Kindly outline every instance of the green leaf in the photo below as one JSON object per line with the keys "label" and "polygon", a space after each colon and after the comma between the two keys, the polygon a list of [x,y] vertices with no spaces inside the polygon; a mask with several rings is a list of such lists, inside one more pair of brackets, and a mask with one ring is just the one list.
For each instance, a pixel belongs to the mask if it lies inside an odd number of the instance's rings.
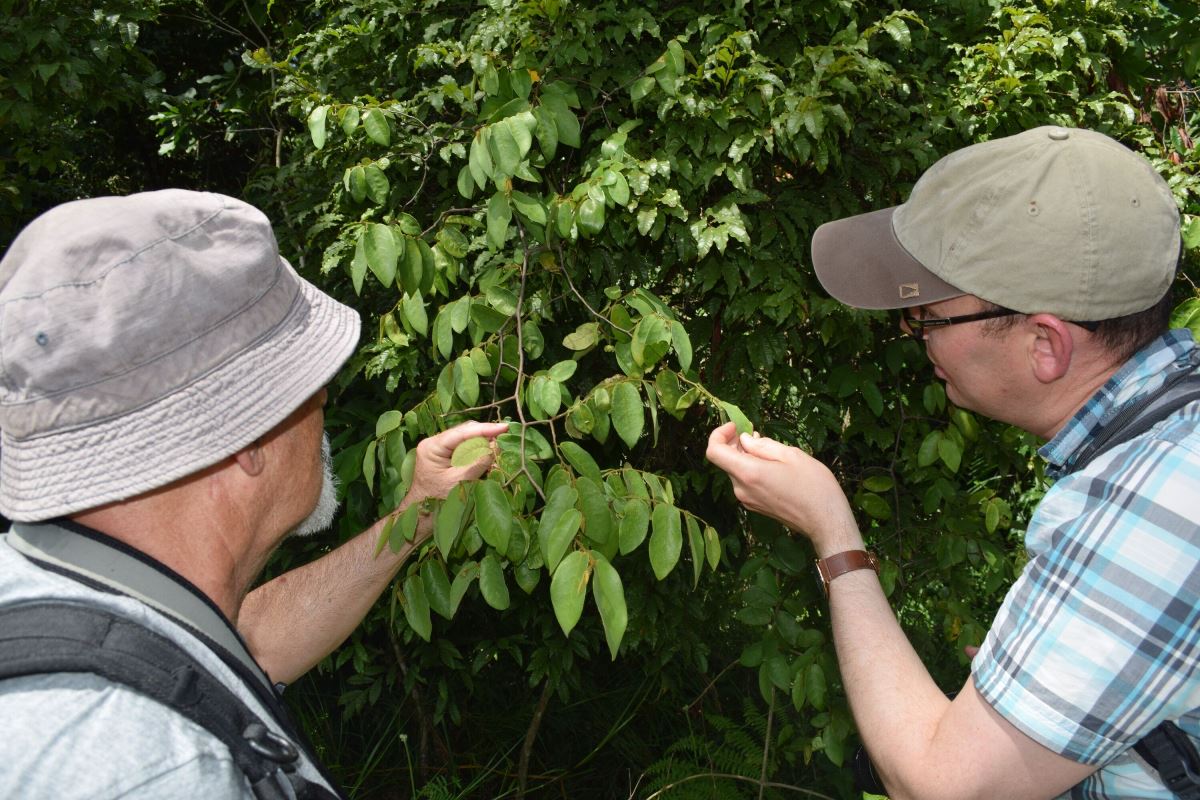
{"label": "green leaf", "polygon": [[671,334],[672,342],[681,370],[685,373],[690,367],[693,356],[693,352],[691,343],[683,324],[676,321],[671,322]]}
{"label": "green leaf", "polygon": [[351,196],[355,203],[361,203],[367,198],[367,187],[365,175],[365,169],[361,165],[357,165],[348,170],[348,177],[349,189]]}
{"label": "green leaf", "polygon": [[542,154],[546,162],[550,161],[556,153],[558,142],[558,134],[557,125],[553,113],[543,106],[537,106],[532,112],[536,121],[535,134]]}
{"label": "green leaf", "polygon": [[326,140],[326,123],[329,106],[325,105],[319,105],[313,109],[308,118],[308,125],[312,141],[315,148],[319,150],[323,148]]}
{"label": "green leaf", "polygon": [[487,214],[487,238],[489,246],[494,249],[498,249],[503,246],[507,238],[507,230],[512,217],[512,213],[508,199],[504,194],[499,192],[492,195],[488,203]]}
{"label": "green leaf", "polygon": [[342,112],[340,123],[342,131],[346,136],[350,136],[358,128],[361,118],[361,113],[357,106],[350,105],[345,107]]}
{"label": "green leaf", "polygon": [[806,695],[811,706],[818,710],[824,710],[826,706],[827,685],[824,671],[820,664],[814,663],[809,665],[805,673]]}
{"label": "green leaf", "polygon": [[474,136],[469,152],[468,167],[472,177],[479,189],[483,189],[491,179],[494,167],[485,137],[486,128],[481,128]]}
{"label": "green leaf", "polygon": [[428,331],[428,316],[420,290],[410,294],[406,292],[401,298],[401,307],[408,322],[418,334],[425,335]]}
{"label": "green leaf", "polygon": [[464,165],[460,170],[457,177],[456,186],[461,196],[468,200],[473,198],[476,192],[476,185],[469,165]]}
{"label": "green leaf", "polygon": [[625,503],[618,531],[620,554],[625,555],[637,549],[645,539],[649,528],[651,516],[649,503],[644,500],[633,498]]}
{"label": "green leaf", "polygon": [[552,572],[565,551],[579,524],[578,518],[571,529],[570,519],[564,520],[569,511],[574,511],[578,500],[578,492],[567,484],[557,488],[551,493],[541,514],[537,535],[540,548],[548,570]]}
{"label": "green leaf", "polygon": [[922,442],[918,451],[918,465],[922,467],[927,467],[934,463],[938,457],[938,445],[942,438],[942,433],[939,429],[929,432]]}
{"label": "green leaf", "polygon": [[475,515],[481,537],[501,554],[508,550],[513,518],[513,512],[507,495],[498,483],[491,480],[482,480],[476,483],[474,491]]}
{"label": "green leaf", "polygon": [[398,256],[395,238],[389,225],[381,223],[372,223],[367,230],[364,243],[364,251],[368,266],[384,287],[391,286],[395,279]]}
{"label": "green leaf", "polygon": [[376,205],[385,205],[390,188],[390,183],[385,173],[374,163],[365,167],[363,171],[366,185],[366,194]]}
{"label": "green leaf", "polygon": [[454,611],[451,601],[451,587],[442,562],[436,559],[427,559],[422,566],[420,572],[425,594],[431,609],[447,620],[452,619]]}
{"label": "green leaf", "polygon": [[430,615],[430,606],[425,594],[422,580],[417,575],[411,575],[404,581],[403,594],[404,601],[402,605],[408,623],[415,633],[426,641],[430,641],[432,630],[432,623]]}
{"label": "green leaf", "polygon": [[665,503],[659,503],[654,509],[652,516],[652,531],[649,544],[649,556],[651,565],[658,580],[662,580],[676,567],[682,548],[682,535],[679,509]]}
{"label": "green leaf", "polygon": [[598,233],[603,229],[605,218],[605,205],[589,196],[583,200],[578,209],[577,216],[577,222],[581,231],[591,235]]}
{"label": "green leaf", "polygon": [[619,573],[608,561],[598,554],[593,554],[594,562],[594,573],[592,579],[593,596],[600,614],[612,660],[616,659],[619,647],[627,627],[628,617],[623,585]]}
{"label": "green leaf", "polygon": [[634,329],[630,345],[632,358],[645,369],[651,368],[665,352],[670,339],[666,321],[657,315],[642,318]]}
{"label": "green leaf", "polygon": [[958,444],[951,437],[943,436],[937,441],[937,450],[938,456],[949,469],[953,472],[957,472],[961,463],[962,451]]}
{"label": "green leaf", "polygon": [[363,114],[362,125],[368,137],[379,145],[390,146],[391,136],[390,126],[383,112],[376,108],[370,108]]}
{"label": "green leaf", "polygon": [[985,527],[988,533],[994,533],[998,526],[1000,521],[1000,509],[994,499],[987,504],[985,514]]}
{"label": "green leaf", "polygon": [[580,477],[577,482],[577,490],[579,494],[579,506],[582,513],[584,532],[587,537],[598,546],[608,545],[611,535],[613,516],[603,487],[599,479]]}
{"label": "green leaf", "polygon": [[398,285],[403,291],[411,293],[421,291],[424,274],[424,260],[422,250],[423,242],[418,239],[400,235],[396,238],[402,247],[402,258],[398,264],[399,272],[399,278]]}
{"label": "green leaf", "polygon": [[579,120],[568,108],[565,104],[554,104],[550,109],[553,116],[558,136],[558,142],[574,148],[579,148],[581,144],[580,134],[581,130]]}
{"label": "green leaf", "polygon": [[389,542],[389,546],[392,551],[398,553],[401,549],[404,542],[413,542],[418,525],[420,516],[420,505],[415,503],[404,510],[396,520],[392,530],[392,538]]}
{"label": "green leaf", "polygon": [[469,408],[478,402],[480,394],[479,378],[475,371],[473,362],[470,357],[463,355],[454,361],[454,372],[455,392]]}
{"label": "green leaf", "polygon": [[578,366],[578,362],[571,360],[567,360],[558,362],[549,368],[547,375],[550,379],[559,383],[563,383],[573,376]]}
{"label": "green leaf", "polygon": [[709,525],[704,531],[705,547],[705,555],[711,569],[716,572],[720,562],[721,552],[721,546],[719,537],[716,530]]}
{"label": "green leaf", "polygon": [[460,568],[453,581],[450,588],[450,608],[451,618],[455,614],[470,585],[479,575],[479,564],[473,561],[469,561]]}
{"label": "green leaf", "polygon": [[547,215],[545,207],[536,199],[526,193],[514,190],[511,194],[511,202],[516,211],[529,221],[538,225],[545,225],[547,221]]}
{"label": "green leaf", "polygon": [[489,553],[480,561],[479,570],[479,586],[484,599],[492,608],[502,611],[508,608],[510,604],[510,596],[499,559],[493,553]]}
{"label": "green leaf", "polygon": [[720,405],[730,420],[734,422],[738,433],[753,433],[753,425],[737,405],[727,402],[721,400]]}
{"label": "green leaf", "polygon": [[362,469],[364,480],[369,491],[373,494],[373,485],[376,467],[376,459],[377,441],[372,441],[368,444],[364,453]]}
{"label": "green leaf", "polygon": [[643,432],[645,421],[645,414],[640,394],[635,384],[630,381],[622,381],[613,388],[611,416],[613,425],[626,446],[632,448]]}
{"label": "green leaf", "polygon": [[693,589],[697,586],[703,568],[705,557],[705,542],[695,517],[689,514],[685,520],[690,554],[693,567]]}
{"label": "green leaf", "polygon": [[579,325],[573,333],[567,335],[563,340],[563,345],[569,349],[576,351],[582,351],[591,348],[599,341],[599,328],[597,323],[590,322]]}
{"label": "green leaf", "polygon": [[351,265],[351,276],[352,284],[356,294],[360,294],[366,273],[369,269],[365,251],[365,234],[360,233],[356,241],[355,250]]}
{"label": "green leaf", "polygon": [[597,463],[591,455],[579,445],[570,441],[564,441],[559,446],[559,451],[574,468],[579,475],[590,477],[598,481],[601,477],[601,470]]}
{"label": "green leaf", "polygon": [[892,509],[889,503],[879,495],[867,492],[862,494],[857,500],[859,507],[863,509],[868,515],[875,519],[884,520],[890,519],[892,515]]}
{"label": "green leaf", "polygon": [[490,145],[494,163],[502,174],[512,176],[523,158],[518,144],[513,137],[512,128],[507,119],[491,127],[488,141]]}
{"label": "green leaf", "polygon": [[467,439],[460,443],[451,454],[451,466],[457,468],[467,467],[477,462],[490,452],[491,446],[489,439],[482,436],[475,436]]}
{"label": "green leaf", "polygon": [[650,76],[646,76],[635,81],[630,88],[630,95],[631,101],[636,107],[640,100],[644,98],[653,88],[655,84],[655,79]]}
{"label": "green leaf", "polygon": [[564,558],[552,578],[550,590],[551,599],[556,618],[565,635],[569,635],[581,616],[586,595],[587,583],[590,575],[588,554],[581,551],[574,551]]}
{"label": "green leaf", "polygon": [[458,539],[466,506],[465,488],[460,484],[450,491],[447,497],[435,514],[434,523],[434,541],[444,560],[448,559],[451,551]]}
{"label": "green leaf", "polygon": [[375,434],[376,438],[382,438],[392,431],[397,429],[403,423],[403,415],[400,411],[394,410],[389,410],[380,415],[376,422]]}

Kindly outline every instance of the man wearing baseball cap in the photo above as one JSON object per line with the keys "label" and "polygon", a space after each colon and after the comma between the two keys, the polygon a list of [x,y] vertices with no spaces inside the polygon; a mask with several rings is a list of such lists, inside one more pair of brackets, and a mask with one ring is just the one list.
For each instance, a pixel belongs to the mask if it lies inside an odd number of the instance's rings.
{"label": "man wearing baseball cap", "polygon": [[[304,747],[279,703],[278,689],[304,672],[348,637],[412,550],[372,557],[381,522],[324,557],[249,591],[272,552],[288,533],[311,533],[328,527],[336,510],[336,491],[322,434],[325,387],[358,345],[358,315],[301,279],[280,253],[265,215],[241,201],[215,194],[168,190],[67,203],[37,218],[18,236],[0,264],[0,512],[15,521],[11,533],[0,537],[0,667],[30,655],[2,639],[32,606],[55,612],[24,639],[54,662],[67,617],[75,631],[94,618],[104,620],[96,640],[106,648],[132,650],[174,684],[166,704],[92,671],[44,672],[1,681],[0,796],[30,798],[115,797],[134,798],[333,797],[338,790]],[[446,493],[456,482],[481,475],[489,459],[458,469],[449,463],[454,446],[471,436],[496,437],[506,426],[469,422],[420,443],[411,491],[401,507]],[[256,720],[243,734],[249,759],[263,753],[272,765],[251,788],[249,769],[215,733],[228,709]],[[205,699],[226,694],[234,700],[205,718]],[[157,654],[182,650],[195,664],[162,663]],[[207,680],[221,691],[203,695]]]}
{"label": "man wearing baseball cap", "polygon": [[1186,770],[1154,769],[1132,748],[1154,730],[1176,723],[1181,754],[1195,746],[1200,729],[1200,430],[1200,402],[1190,402],[1132,439],[1099,450],[1099,431],[1124,425],[1145,399],[1192,380],[1200,360],[1190,332],[1168,329],[1171,286],[1180,257],[1179,212],[1167,186],[1146,161],[1107,136],[1085,130],[1045,127],[965,148],[941,159],[918,180],[906,204],[824,224],[813,237],[812,253],[818,279],[836,299],[859,308],[903,310],[905,330],[921,340],[952,402],[1044,437],[1048,473],[1057,479],[1033,514],[1025,537],[1029,558],[972,662],[972,676],[951,702],[933,682],[891,613],[847,499],[829,469],[798,449],[722,427],[710,436],[708,458],[730,474],[738,500],[810,538],[828,595],[841,672],[858,728],[884,783],[895,798],[1163,798],[1175,796],[1163,783],[1178,777],[1181,796],[1193,796]]}

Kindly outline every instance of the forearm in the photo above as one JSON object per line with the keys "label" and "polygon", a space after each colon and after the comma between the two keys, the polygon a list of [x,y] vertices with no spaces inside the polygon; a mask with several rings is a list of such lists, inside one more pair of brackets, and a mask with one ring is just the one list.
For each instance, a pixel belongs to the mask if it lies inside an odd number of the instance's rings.
{"label": "forearm", "polygon": [[[414,541],[403,545],[397,554],[386,546],[376,557],[375,552],[384,521],[380,520],[365,531],[319,559],[281,575],[250,592],[243,602],[239,616],[238,627],[254,656],[274,682],[291,683],[344,642],[361,621],[412,553],[430,535],[431,523],[427,515],[422,514]],[[398,510],[407,508],[407,500]]]}
{"label": "forearm", "polygon": [[[933,681],[896,620],[875,574],[870,570],[860,570],[837,577],[830,585],[830,608],[840,669],[855,721],[874,764],[894,799],[935,797],[931,771],[954,766],[936,763],[932,747],[939,721],[951,703]],[[960,799],[968,795],[953,794]]]}

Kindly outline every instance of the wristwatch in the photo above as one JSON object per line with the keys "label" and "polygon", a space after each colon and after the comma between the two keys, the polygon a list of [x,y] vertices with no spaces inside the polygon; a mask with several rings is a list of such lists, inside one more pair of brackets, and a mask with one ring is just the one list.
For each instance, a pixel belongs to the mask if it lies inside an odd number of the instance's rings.
{"label": "wristwatch", "polygon": [[838,553],[823,559],[816,559],[814,563],[817,576],[826,597],[829,595],[829,586],[832,580],[848,572],[863,569],[873,569],[878,576],[879,570],[878,558],[871,552],[866,550],[850,550]]}

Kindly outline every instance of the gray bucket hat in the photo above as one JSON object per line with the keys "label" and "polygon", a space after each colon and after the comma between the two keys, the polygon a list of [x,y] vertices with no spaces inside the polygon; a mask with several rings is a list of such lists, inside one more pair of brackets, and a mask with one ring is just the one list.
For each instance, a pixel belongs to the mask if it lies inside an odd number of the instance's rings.
{"label": "gray bucket hat", "polygon": [[1143,311],[1162,298],[1173,280],[1181,246],[1179,211],[1168,186],[1145,159],[1109,137],[1092,131],[1057,127],[1043,127],[968,147],[942,158],[921,176],[905,204],[823,224],[812,237],[812,258],[818,279],[832,296],[848,305],[873,309],[905,308],[968,294],[1023,313],[1050,313],[1070,321],[1100,321]]}
{"label": "gray bucket hat", "polygon": [[329,382],[358,344],[359,315],[301,279],[279,252],[268,219],[254,207],[228,196],[177,190],[73,201],[48,211],[23,230],[0,263],[0,512],[15,520],[34,521],[66,515],[142,494],[221,461],[265,434]]}

